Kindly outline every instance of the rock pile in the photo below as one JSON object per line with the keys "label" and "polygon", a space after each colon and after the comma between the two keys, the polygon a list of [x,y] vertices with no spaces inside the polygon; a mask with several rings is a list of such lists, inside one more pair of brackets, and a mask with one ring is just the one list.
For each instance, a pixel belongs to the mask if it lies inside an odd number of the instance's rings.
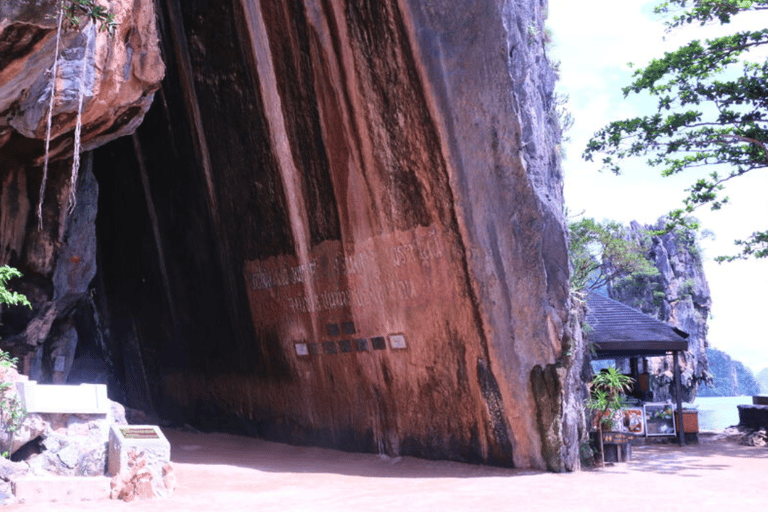
{"label": "rock pile", "polygon": [[111,498],[130,502],[137,498],[142,499],[147,499],[155,497],[162,497],[170,495],[175,487],[176,481],[173,467],[169,462],[162,466],[160,475],[153,471],[153,464],[148,465],[147,455],[143,452],[131,451],[128,455],[127,470],[114,476],[111,482]]}
{"label": "rock pile", "polygon": [[745,446],[764,447],[768,447],[768,429],[764,428],[756,429],[749,428],[742,425],[728,427],[723,430],[722,434],[717,435],[714,439],[728,439]]}
{"label": "rock pile", "polygon": [[[14,488],[24,478],[77,477],[102,477],[107,473],[108,447],[110,443],[110,430],[127,425],[124,406],[110,400],[107,412],[102,414],[68,413],[27,413],[17,428],[0,436],[0,449],[9,453],[11,460],[0,457],[0,504],[15,503]],[[170,447],[164,439],[161,461],[152,449],[129,452],[127,463],[117,471],[112,471],[111,498],[129,501],[138,498],[150,498],[170,495],[175,487],[175,478],[170,459]],[[16,398],[16,382],[26,380],[25,376],[18,374],[14,369],[9,369],[2,374],[2,380],[11,384],[6,391],[7,399]]]}
{"label": "rock pile", "polygon": [[32,442],[39,438],[39,452],[26,460],[32,472],[37,475],[49,474],[67,476],[101,476],[105,474],[109,428],[111,424],[126,424],[121,404],[114,402],[108,415],[82,414],[29,414],[21,426]]}
{"label": "rock pile", "polygon": [[745,445],[750,446],[763,447],[768,446],[768,432],[764,428],[759,430],[748,433],[743,436],[741,443]]}

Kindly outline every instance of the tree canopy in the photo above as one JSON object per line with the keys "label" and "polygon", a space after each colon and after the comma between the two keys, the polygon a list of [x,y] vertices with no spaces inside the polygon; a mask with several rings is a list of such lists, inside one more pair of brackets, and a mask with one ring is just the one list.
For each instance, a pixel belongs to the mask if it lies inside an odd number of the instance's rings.
{"label": "tree canopy", "polygon": [[[663,176],[709,167],[711,173],[696,176],[681,207],[671,211],[669,229],[676,224],[691,226],[690,213],[705,204],[718,211],[729,199],[721,193],[726,182],[756,169],[765,169],[768,162],[768,61],[751,62],[746,59],[752,51],[768,43],[768,29],[746,31],[703,41],[695,40],[635,71],[632,84],[623,88],[624,96],[646,93],[656,98],[656,111],[644,116],[612,122],[597,132],[588,143],[583,157],[589,161],[601,153],[603,167],[615,173],[620,173],[620,159],[645,156],[650,166],[660,168]],[[768,10],[768,0],[669,0],[656,7],[656,12],[669,15],[668,30],[688,24],[729,23],[733,17],[747,11]],[[753,233],[748,239],[735,241],[740,248],[739,255],[719,258],[725,260],[749,257],[768,258],[768,230]]]}

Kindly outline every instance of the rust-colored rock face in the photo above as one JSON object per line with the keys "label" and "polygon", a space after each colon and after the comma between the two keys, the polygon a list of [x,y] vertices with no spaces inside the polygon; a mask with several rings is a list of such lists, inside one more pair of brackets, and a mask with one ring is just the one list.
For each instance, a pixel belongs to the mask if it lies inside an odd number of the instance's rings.
{"label": "rust-colored rock face", "polygon": [[567,311],[567,260],[559,163],[555,148],[559,133],[552,109],[553,73],[544,54],[543,6],[539,0],[512,1],[322,0],[242,0],[202,1],[158,0],[158,19],[168,74],[152,109],[135,135],[94,151],[93,168],[99,183],[99,308],[109,329],[108,347],[121,374],[126,402],[212,428],[235,428],[271,438],[351,449],[529,467],[572,469],[579,462],[558,447],[578,436],[565,420],[578,406],[571,381],[560,367]]}
{"label": "rust-colored rock face", "polygon": [[[145,123],[139,133],[149,178],[157,190],[189,187],[158,175],[162,170],[192,165],[205,190],[192,196],[210,212],[211,235],[161,234],[157,251],[164,256],[178,339],[168,343],[186,343],[188,361],[156,378],[166,398],[184,407],[227,414],[268,437],[356,449],[537,467],[545,466],[530,375],[533,367],[555,363],[560,356],[566,301],[567,264],[558,160],[554,150],[556,126],[549,111],[553,77],[543,53],[543,20],[539,2],[461,2],[355,1],[275,1],[175,2],[164,2],[170,77],[163,91],[171,119],[177,107],[189,121],[188,135],[168,134],[166,143]],[[182,277],[179,269],[193,253],[195,259],[214,258],[226,291],[219,305]],[[215,320],[240,325],[230,335],[211,325],[209,334],[178,326]],[[171,228],[161,206],[177,199],[161,191],[153,194],[160,230]],[[156,155],[160,146],[177,148],[179,157]],[[212,270],[201,266],[190,274],[208,280]],[[174,350],[155,344],[151,350],[159,354]],[[561,410],[544,416],[560,422]],[[195,154],[181,156],[190,142]],[[210,301],[210,310],[194,303]]]}

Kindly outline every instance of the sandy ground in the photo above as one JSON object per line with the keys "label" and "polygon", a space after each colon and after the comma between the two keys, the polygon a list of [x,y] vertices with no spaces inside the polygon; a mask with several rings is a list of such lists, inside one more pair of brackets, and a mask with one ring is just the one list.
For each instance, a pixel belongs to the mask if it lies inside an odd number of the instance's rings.
{"label": "sandy ground", "polygon": [[177,477],[177,489],[171,498],[127,503],[107,500],[72,504],[18,505],[6,507],[8,511],[230,511],[436,511],[470,511],[481,508],[483,512],[518,510],[533,511],[592,511],[606,508],[621,511],[768,511],[768,449],[741,446],[732,441],[706,435],[697,446],[650,445],[634,447],[632,461],[601,469],[568,474],[554,474],[520,470],[511,470],[405,457],[396,459],[313,448],[291,446],[224,434],[202,434],[167,430]]}

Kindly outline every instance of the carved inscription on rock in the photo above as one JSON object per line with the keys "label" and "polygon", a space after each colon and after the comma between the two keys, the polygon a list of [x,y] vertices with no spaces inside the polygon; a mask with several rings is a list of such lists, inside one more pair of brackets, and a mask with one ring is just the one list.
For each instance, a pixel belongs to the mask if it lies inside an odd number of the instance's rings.
{"label": "carved inscription on rock", "polygon": [[448,247],[437,228],[431,227],[379,236],[358,244],[351,250],[343,248],[339,241],[325,242],[313,248],[312,252],[300,263],[297,257],[283,257],[247,262],[246,277],[255,323],[279,323],[283,318],[312,313],[331,313],[341,310],[375,310],[396,307],[415,307],[424,306],[436,300],[447,300],[451,298],[450,285],[452,273]]}

